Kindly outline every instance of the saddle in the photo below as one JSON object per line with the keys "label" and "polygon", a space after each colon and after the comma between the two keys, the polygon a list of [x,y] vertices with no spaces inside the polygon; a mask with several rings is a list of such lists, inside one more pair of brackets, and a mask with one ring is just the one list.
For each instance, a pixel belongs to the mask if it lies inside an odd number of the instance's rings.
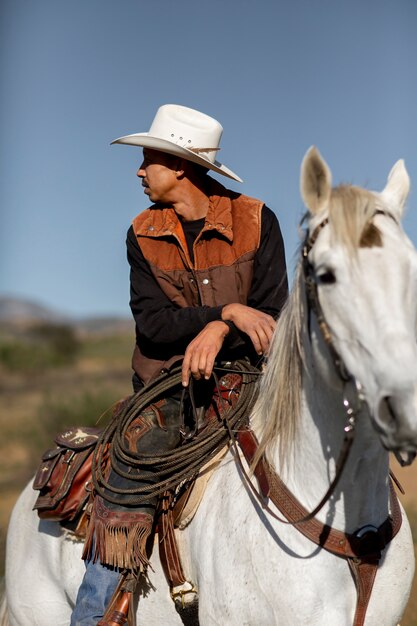
{"label": "saddle", "polygon": [[[44,453],[32,487],[40,492],[34,506],[40,518],[59,522],[74,533],[77,538],[85,539],[93,496],[93,458],[102,430],[95,428],[81,428],[73,427],[55,437],[56,446]],[[181,485],[174,491],[166,491],[159,499],[156,520],[156,528],[160,557],[176,608],[184,623],[196,623],[197,592],[191,583],[187,581],[183,571],[175,534],[175,528],[184,528],[193,518],[201,501],[208,481],[228,449],[227,444],[200,469],[197,476]],[[203,420],[199,420],[199,432],[204,430],[223,427],[221,417],[226,410],[234,407],[238,402],[242,378],[240,374],[226,374],[218,384]],[[127,596],[130,592],[121,591],[120,607],[125,605]],[[107,455],[100,456],[105,466],[109,460],[109,444],[105,444],[107,448]],[[113,418],[117,416],[127,399],[118,404],[119,411],[115,411]],[[195,594],[190,603],[187,594]],[[113,621],[106,620],[102,624],[109,624]],[[116,609],[112,606],[112,615]],[[106,474],[106,467],[101,468]]]}

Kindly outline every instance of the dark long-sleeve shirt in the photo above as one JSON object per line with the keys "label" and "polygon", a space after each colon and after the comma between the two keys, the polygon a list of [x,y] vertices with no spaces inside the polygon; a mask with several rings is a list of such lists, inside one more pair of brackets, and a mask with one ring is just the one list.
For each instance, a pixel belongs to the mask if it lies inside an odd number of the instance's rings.
{"label": "dark long-sleeve shirt", "polygon": [[[212,307],[204,306],[186,307],[182,308],[173,304],[161,289],[143,255],[132,227],[127,232],[127,253],[131,271],[130,275],[131,293],[130,305],[136,324],[137,340],[142,352],[151,352],[153,358],[166,358],[167,354],[183,354],[188,344],[209,322],[221,319],[222,306]],[[248,298],[247,305],[278,318],[288,294],[288,288],[283,240],[278,221],[274,213],[265,204],[262,210],[260,244],[254,259],[253,276]],[[226,338],[222,352],[227,354],[227,358],[233,358],[236,352],[245,353],[252,350],[248,337],[236,329],[232,323],[228,323],[231,330]],[[199,230],[194,222],[183,222],[183,227],[189,249]]]}

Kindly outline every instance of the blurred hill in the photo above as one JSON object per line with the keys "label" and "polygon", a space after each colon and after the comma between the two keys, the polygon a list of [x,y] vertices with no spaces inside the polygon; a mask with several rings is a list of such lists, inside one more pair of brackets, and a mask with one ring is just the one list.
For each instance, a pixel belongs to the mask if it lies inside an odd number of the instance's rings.
{"label": "blurred hill", "polygon": [[10,324],[26,322],[42,321],[51,322],[63,322],[68,321],[68,317],[60,313],[35,302],[14,297],[0,296],[0,322]]}
{"label": "blurred hill", "polygon": [[62,325],[71,326],[77,334],[82,336],[91,334],[110,335],[132,332],[134,327],[132,318],[128,317],[106,316],[72,317],[37,302],[21,298],[6,296],[0,296],[0,328],[12,334],[24,332],[29,328],[39,324]]}

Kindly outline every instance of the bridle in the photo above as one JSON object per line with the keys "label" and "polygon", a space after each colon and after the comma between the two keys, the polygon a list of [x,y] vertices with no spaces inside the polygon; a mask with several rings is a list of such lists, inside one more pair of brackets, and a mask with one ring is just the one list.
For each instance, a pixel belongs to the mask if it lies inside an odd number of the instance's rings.
{"label": "bridle", "polygon": [[337,351],[332,340],[332,334],[324,316],[318,295],[317,285],[314,268],[308,257],[322,229],[329,223],[329,219],[325,218],[315,228],[311,236],[307,231],[302,249],[302,267],[307,303],[308,325],[310,331],[310,325],[311,311],[315,314],[321,333],[331,355],[336,371],[343,382],[348,382],[353,378]]}
{"label": "bridle", "polygon": [[[307,230],[302,248],[302,269],[306,295],[309,336],[311,341],[310,325],[311,314],[314,313],[322,336],[330,354],[334,366],[343,384],[343,405],[345,413],[344,435],[340,452],[335,465],[335,475],[324,495],[316,506],[309,512],[303,511],[302,516],[291,519],[285,519],[275,513],[268,505],[268,487],[261,487],[269,482],[263,475],[260,462],[254,470],[255,476],[258,472],[257,479],[261,489],[261,494],[255,487],[245,469],[236,448],[236,438],[225,418],[225,425],[229,432],[229,436],[235,451],[235,457],[248,486],[265,511],[282,523],[297,526],[313,519],[331,498],[335,491],[347,462],[355,436],[357,418],[362,409],[365,402],[365,398],[362,385],[349,371],[334,345],[331,331],[327,323],[319,300],[314,268],[308,258],[309,253],[316,242],[321,231],[329,222],[328,218],[324,218],[316,227],[311,235]],[[237,439],[247,457],[242,441],[243,437],[238,433]],[[401,491],[402,489],[395,477],[391,476]],[[254,459],[255,453],[250,457],[250,463]]]}
{"label": "bridle", "polygon": [[309,336],[311,341],[311,312],[315,315],[322,337],[327,347],[335,369],[343,384],[344,389],[343,396],[343,403],[346,415],[346,421],[344,427],[344,438],[337,462],[335,476],[326,493],[311,515],[312,518],[331,497],[339,481],[349,455],[355,436],[356,419],[362,408],[365,398],[362,385],[349,371],[334,344],[331,331],[325,318],[318,295],[317,282],[314,268],[309,259],[309,253],[312,249],[322,229],[329,223],[329,219],[325,217],[315,228],[311,236],[307,230],[302,248],[302,267],[307,305],[307,309]]}
{"label": "bridle", "polygon": [[[349,371],[334,345],[331,331],[324,316],[318,295],[317,282],[314,267],[308,257],[322,229],[330,222],[327,216],[316,226],[311,235],[307,230],[302,248],[302,266],[307,304],[308,326],[310,336],[311,318],[311,312],[315,315],[321,334],[329,352],[335,369],[344,385],[344,398],[343,403],[346,410],[347,420],[345,427],[345,434],[348,427],[351,437],[348,441],[353,442],[356,417],[366,401],[363,386]],[[401,466],[409,466],[417,455],[412,452],[407,452],[404,457],[400,451],[393,451],[394,455]],[[397,223],[394,216],[378,208],[373,215],[385,215]],[[347,445],[345,436],[343,448]],[[389,402],[386,401],[390,410]],[[343,452],[342,448],[341,457]]]}

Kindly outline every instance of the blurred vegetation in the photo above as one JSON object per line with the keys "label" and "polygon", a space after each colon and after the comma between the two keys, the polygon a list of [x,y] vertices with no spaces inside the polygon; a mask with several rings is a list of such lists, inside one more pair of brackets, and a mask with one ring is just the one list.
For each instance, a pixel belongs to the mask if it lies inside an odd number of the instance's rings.
{"label": "blurred vegetation", "polygon": [[72,426],[104,425],[108,422],[114,403],[132,393],[131,380],[131,356],[134,343],[134,333],[126,330],[99,334],[95,332],[79,334],[70,326],[42,324],[12,332],[0,326],[0,569],[0,576],[4,571],[4,554],[7,523],[13,505],[20,492],[34,474],[44,451],[54,446],[54,436]]}
{"label": "blurred vegetation", "polygon": [[97,426],[101,424],[105,425],[110,417],[113,405],[117,402],[116,394],[112,388],[101,387],[91,391],[83,391],[79,394],[74,388],[70,393],[63,395],[45,394],[43,402],[39,408],[36,423],[32,428],[30,434],[32,449],[31,457],[35,466],[40,452],[50,447],[54,447],[53,439],[56,434],[63,432],[72,426]]}
{"label": "blurred vegetation", "polygon": [[82,358],[91,358],[103,360],[108,359],[112,361],[116,359],[123,359],[129,367],[133,348],[133,335],[127,334],[118,334],[116,335],[94,336],[88,336],[80,343],[79,356]]}
{"label": "blurred vegetation", "polygon": [[64,366],[73,363],[80,349],[80,342],[77,338],[74,330],[70,325],[42,323],[31,326],[19,335],[10,337],[4,336],[0,338],[0,363],[6,370],[14,372],[37,372],[56,367]]}

